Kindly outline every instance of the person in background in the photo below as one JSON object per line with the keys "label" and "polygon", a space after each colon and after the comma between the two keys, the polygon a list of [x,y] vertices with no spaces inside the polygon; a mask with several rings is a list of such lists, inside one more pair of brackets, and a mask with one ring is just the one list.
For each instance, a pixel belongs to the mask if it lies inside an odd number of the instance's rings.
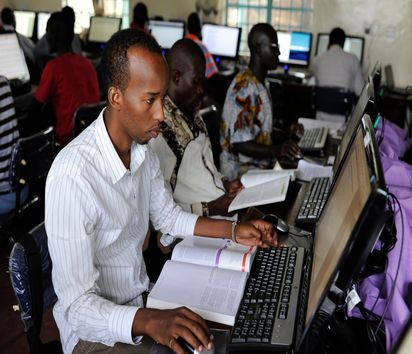
{"label": "person in background", "polygon": [[[286,157],[292,159],[300,154],[299,148],[293,140],[289,139],[279,144],[273,144],[271,135],[273,122],[271,97],[264,83],[267,72],[276,68],[279,61],[278,57],[280,53],[276,31],[272,26],[266,23],[260,23],[253,26],[248,36],[248,44],[251,55],[247,69],[237,74],[228,89],[222,113],[221,138],[222,152],[220,156],[220,171],[230,179],[238,178],[251,168],[268,168],[272,166],[274,158]],[[303,127],[293,123],[289,132],[290,136],[298,131],[302,133]]]}
{"label": "person in background", "polygon": [[[52,53],[47,40],[46,35],[45,35],[35,44],[34,51],[34,59],[37,66],[42,70],[43,70],[47,61],[51,59],[56,57],[56,53]],[[75,14],[73,8],[66,6],[62,8],[62,13],[67,16],[68,23],[72,25],[74,31],[75,18]],[[75,34],[72,41],[71,46],[73,52],[75,53],[82,54],[81,42],[79,36]]]}
{"label": "person in background", "polygon": [[198,15],[195,11],[188,16],[187,25],[188,33],[185,37],[190,39],[194,41],[201,49],[205,57],[206,63],[205,76],[209,79],[219,71],[216,65],[212,55],[209,51],[206,46],[202,41],[201,28],[201,23]]}
{"label": "person in background", "polygon": [[189,39],[181,39],[174,44],[168,54],[168,61],[170,73],[168,93],[164,100],[164,121],[161,125],[161,133],[156,139],[152,139],[149,144],[159,157],[160,165],[165,179],[170,185],[174,199],[184,210],[203,216],[222,215],[228,215],[228,206],[243,186],[239,180],[230,181],[219,173],[214,163],[211,145],[204,120],[196,113],[202,104],[204,82],[205,59],[202,51],[198,45]]}
{"label": "person in background", "polygon": [[146,5],[142,2],[138,2],[133,9],[133,20],[130,26],[130,28],[135,29],[149,33],[148,28],[148,20],[149,22],[148,11]]}
{"label": "person in background", "polygon": [[[35,63],[34,52],[34,48],[35,46],[32,40],[17,32],[16,31],[18,38],[19,42],[23,50],[26,59],[31,63]],[[6,31],[15,31],[16,25],[16,20],[12,9],[8,7],[4,7],[1,12],[2,27]]]}
{"label": "person in background", "polygon": [[[16,205],[16,193],[12,191],[9,178],[11,157],[13,145],[17,142],[19,135],[18,124],[14,104],[14,102],[8,81],[4,76],[0,76],[0,221],[2,216],[14,210]],[[27,200],[28,188],[26,185],[21,193],[21,202]]]}
{"label": "person in background", "polygon": [[185,353],[176,340],[180,336],[200,352],[213,346],[209,328],[201,317],[185,307],[167,310],[145,308],[143,296],[148,289],[149,282],[142,256],[142,247],[150,220],[155,228],[165,233],[190,237],[196,235],[231,238],[242,244],[267,247],[267,243],[277,245],[272,224],[259,220],[240,223],[204,218],[184,211],[174,203],[173,198],[165,184],[156,154],[148,147],[148,140],[158,137],[163,119],[163,100],[167,92],[169,77],[167,64],[155,39],[142,31],[127,29],[115,33],[107,43],[103,52],[102,65],[108,100],[107,106],[87,129],[60,152],[54,161],[46,183],[45,221],[50,254],[53,264],[52,280],[58,299],[54,308],[54,316],[59,329],[64,353],[136,353],[148,353],[153,346],[164,345],[179,354]]}
{"label": "person in background", "polygon": [[100,100],[98,80],[96,72],[91,62],[84,57],[72,51],[73,28],[72,24],[63,12],[55,12],[50,17],[47,23],[46,36],[51,52],[57,52],[57,57],[48,62],[42,74],[39,85],[35,93],[33,102],[29,113],[32,124],[39,120],[42,105],[51,101],[56,119],[56,137],[57,141],[61,146],[65,146],[72,138],[73,122],[73,115],[77,108],[84,104],[96,103]]}
{"label": "person in background", "polygon": [[[335,28],[330,32],[328,50],[315,59],[312,68],[315,79],[316,85],[324,87],[327,86],[344,88],[352,92],[355,96],[359,96],[364,84],[361,66],[357,57],[353,54],[345,52],[343,49],[346,37],[345,32],[340,28]],[[322,119],[329,120],[334,118],[322,111],[319,117],[317,114],[317,119]]]}

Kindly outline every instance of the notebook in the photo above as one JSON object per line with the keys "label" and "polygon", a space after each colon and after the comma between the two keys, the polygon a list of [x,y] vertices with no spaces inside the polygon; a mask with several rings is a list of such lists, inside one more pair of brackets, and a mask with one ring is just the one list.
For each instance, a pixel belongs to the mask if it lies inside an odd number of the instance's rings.
{"label": "notebook", "polygon": [[[338,288],[343,292],[347,291],[352,280],[359,272],[379,236],[382,225],[376,225],[385,208],[386,200],[385,186],[372,126],[369,117],[365,115],[365,125],[361,124],[338,173],[316,227],[313,250],[299,257],[302,250],[298,247],[287,247],[289,251],[279,257],[286,257],[286,265],[283,271],[283,281],[286,285],[279,283],[280,292],[275,304],[266,302],[266,298],[253,293],[255,287],[249,285],[250,275],[237,315],[229,347],[235,350],[246,350],[250,351],[262,349],[283,350],[299,349],[313,344],[313,338],[307,341],[319,321],[319,313],[325,302],[330,300],[328,296],[331,287]],[[270,284],[273,278],[264,274],[261,283]],[[272,263],[270,253],[261,257],[264,263]],[[257,253],[250,274],[255,274],[254,266],[260,258]],[[268,338],[268,323],[273,324]],[[261,312],[265,314],[264,319],[259,318]],[[290,263],[295,263],[292,271]],[[249,304],[255,305],[250,308]]]}

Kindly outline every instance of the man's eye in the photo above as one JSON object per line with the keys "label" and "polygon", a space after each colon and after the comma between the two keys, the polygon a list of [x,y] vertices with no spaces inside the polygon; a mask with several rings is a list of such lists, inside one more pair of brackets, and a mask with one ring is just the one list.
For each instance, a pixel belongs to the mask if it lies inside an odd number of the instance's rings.
{"label": "man's eye", "polygon": [[154,102],[154,98],[148,98],[150,99],[146,99],[146,103],[150,105],[152,105]]}

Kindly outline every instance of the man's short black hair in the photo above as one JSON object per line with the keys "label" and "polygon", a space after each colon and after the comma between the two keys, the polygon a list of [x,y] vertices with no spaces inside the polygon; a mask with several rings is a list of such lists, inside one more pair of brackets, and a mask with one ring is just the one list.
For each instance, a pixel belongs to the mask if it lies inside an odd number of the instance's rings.
{"label": "man's short black hair", "polygon": [[199,35],[201,31],[201,26],[200,19],[197,13],[196,12],[192,12],[189,16],[187,22],[187,23],[188,32],[191,34]]}
{"label": "man's short black hair", "polygon": [[47,22],[47,33],[53,36],[55,41],[58,46],[66,46],[71,45],[73,38],[74,34],[73,27],[70,21],[67,16],[62,12],[53,12]]}
{"label": "man's short black hair", "polygon": [[1,12],[1,17],[2,23],[6,25],[10,25],[15,26],[15,19],[14,14],[12,9],[8,7],[4,7]]}
{"label": "man's short black hair", "polygon": [[114,34],[107,43],[102,53],[101,66],[105,90],[112,86],[116,87],[123,91],[127,86],[129,78],[129,63],[127,53],[128,49],[135,45],[150,52],[162,55],[161,48],[154,38],[150,34],[134,29],[125,29]]}
{"label": "man's short black hair", "polygon": [[137,23],[142,27],[144,27],[145,24],[148,19],[148,12],[147,8],[145,4],[141,2],[140,2],[136,4],[133,10],[133,21]]}
{"label": "man's short black hair", "polygon": [[329,39],[329,45],[338,44],[342,46],[343,47],[346,37],[344,30],[338,27],[336,28],[335,28],[330,32]]}
{"label": "man's short black hair", "polygon": [[62,13],[66,16],[68,20],[72,25],[74,28],[75,20],[75,13],[72,7],[68,6],[66,6],[62,8]]}
{"label": "man's short black hair", "polygon": [[266,23],[256,23],[251,29],[248,35],[248,46],[250,50],[251,54],[252,54],[259,43],[258,42],[261,33],[265,33],[268,37],[272,37],[273,35],[277,35],[275,30],[270,24]]}

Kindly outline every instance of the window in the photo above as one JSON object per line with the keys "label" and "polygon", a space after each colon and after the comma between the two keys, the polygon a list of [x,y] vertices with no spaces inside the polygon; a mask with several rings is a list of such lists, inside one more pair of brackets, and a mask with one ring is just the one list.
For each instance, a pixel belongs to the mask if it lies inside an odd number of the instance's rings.
{"label": "window", "polygon": [[122,18],[122,28],[129,28],[129,0],[62,0],[62,7],[69,6],[73,8],[76,14],[75,33],[79,33],[86,29],[88,29],[90,24],[90,16],[93,16],[97,13],[106,16]]}
{"label": "window", "polygon": [[247,37],[250,30],[253,25],[259,22],[266,22],[271,24],[276,30],[301,31],[306,31],[310,30],[312,26],[313,10],[313,4],[314,0],[226,0],[226,21],[227,25],[241,27],[242,29],[241,41],[239,50],[241,54],[248,54]]}

